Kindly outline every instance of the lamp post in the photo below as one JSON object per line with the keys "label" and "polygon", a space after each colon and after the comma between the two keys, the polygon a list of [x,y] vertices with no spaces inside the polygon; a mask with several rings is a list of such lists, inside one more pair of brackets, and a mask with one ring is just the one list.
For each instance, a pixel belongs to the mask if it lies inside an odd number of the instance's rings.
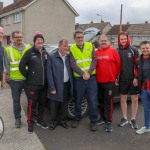
{"label": "lamp post", "polygon": [[101,24],[103,22],[102,17],[102,15],[98,14],[96,15],[101,17]]}

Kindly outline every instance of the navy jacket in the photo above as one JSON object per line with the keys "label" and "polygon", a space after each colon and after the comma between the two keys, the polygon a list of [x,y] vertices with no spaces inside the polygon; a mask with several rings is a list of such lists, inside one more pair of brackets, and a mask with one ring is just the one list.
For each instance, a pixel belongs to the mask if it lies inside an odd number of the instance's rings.
{"label": "navy jacket", "polygon": [[2,79],[3,71],[3,61],[4,53],[4,49],[1,45],[0,43],[0,81]]}
{"label": "navy jacket", "polygon": [[9,71],[9,67],[7,59],[8,59],[7,56],[7,55],[3,46],[2,45],[1,41],[0,44],[0,81],[2,79],[4,68],[4,66],[6,70]]}
{"label": "navy jacket", "polygon": [[[56,52],[52,54],[48,57],[47,64],[47,73],[48,89],[48,97],[49,99],[62,102],[63,100],[63,88],[64,80],[63,82],[64,78],[64,65],[63,61],[58,52],[57,50]],[[70,66],[70,62],[69,55],[67,54],[65,62],[66,62],[66,65],[68,72],[70,83],[70,95],[72,98],[73,92],[73,80],[72,71]],[[49,92],[56,90],[56,94],[52,94]]]}

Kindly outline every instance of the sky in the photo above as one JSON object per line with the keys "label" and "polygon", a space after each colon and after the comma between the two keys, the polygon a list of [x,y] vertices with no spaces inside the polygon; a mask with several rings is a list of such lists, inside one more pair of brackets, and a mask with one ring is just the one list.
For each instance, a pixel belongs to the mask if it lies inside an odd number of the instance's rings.
{"label": "sky", "polygon": [[[139,23],[145,23],[145,21],[146,21],[150,22],[150,0],[68,0],[68,1],[73,7],[79,15],[80,16],[76,17],[76,23],[84,24],[85,23],[90,23],[92,20],[95,24],[97,21],[97,23],[101,21],[101,17],[104,22],[109,22],[113,25],[116,24],[120,24],[120,16],[121,4],[123,4],[122,19],[122,23],[125,24],[128,22],[132,24]],[[12,0],[0,0],[4,2],[4,6],[6,6],[12,3],[14,1]],[[99,15],[99,16],[97,15],[98,13]]]}

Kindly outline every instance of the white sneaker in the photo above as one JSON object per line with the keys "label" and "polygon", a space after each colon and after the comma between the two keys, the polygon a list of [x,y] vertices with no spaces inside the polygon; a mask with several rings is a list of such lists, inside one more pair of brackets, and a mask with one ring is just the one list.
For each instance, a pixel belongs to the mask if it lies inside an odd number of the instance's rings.
{"label": "white sneaker", "polygon": [[150,132],[150,128],[146,128],[145,126],[135,132],[138,134],[142,134],[148,132]]}

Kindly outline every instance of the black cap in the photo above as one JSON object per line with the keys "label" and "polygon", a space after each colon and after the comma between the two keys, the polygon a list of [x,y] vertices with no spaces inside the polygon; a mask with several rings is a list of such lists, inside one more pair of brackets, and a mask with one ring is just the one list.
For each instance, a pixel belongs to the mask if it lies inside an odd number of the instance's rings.
{"label": "black cap", "polygon": [[44,42],[44,38],[42,34],[38,34],[34,36],[33,40],[34,44],[37,38],[42,38]]}

